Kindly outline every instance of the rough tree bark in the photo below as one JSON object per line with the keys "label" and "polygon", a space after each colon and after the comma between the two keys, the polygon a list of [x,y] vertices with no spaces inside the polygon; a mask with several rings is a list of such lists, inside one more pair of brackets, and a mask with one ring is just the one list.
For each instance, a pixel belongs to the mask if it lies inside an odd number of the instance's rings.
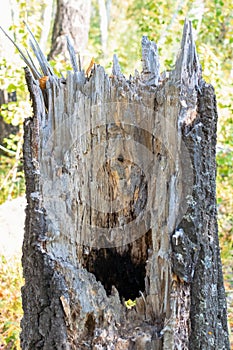
{"label": "rough tree bark", "polygon": [[53,58],[57,55],[62,53],[64,55],[66,52],[66,36],[68,35],[72,38],[74,47],[76,53],[81,52],[85,49],[88,41],[88,37],[90,17],[91,9],[91,0],[68,0],[56,0],[57,8],[54,23],[52,37],[52,44],[50,52],[48,56],[49,59]]}
{"label": "rough tree bark", "polygon": [[[47,62],[43,60],[42,68],[49,77],[45,90],[41,90],[38,83],[26,68],[26,78],[33,105],[34,116],[25,121],[25,134],[24,153],[27,203],[25,231],[23,250],[23,265],[25,284],[22,290],[24,316],[22,322],[21,344],[23,349],[157,349],[229,349],[225,295],[222,275],[216,219],[215,176],[216,169],[215,158],[217,112],[214,89],[202,79],[190,22],[186,22],[180,52],[174,71],[159,77],[159,63],[156,45],[143,36],[142,45],[143,72],[127,79],[122,75],[116,56],[113,65],[113,73],[110,78],[101,66],[94,66],[91,77],[86,78],[83,71],[78,71],[73,54],[70,48],[75,73],[68,72],[67,79],[59,79],[49,71]],[[129,299],[136,300],[136,305],[128,309],[123,302]]]}

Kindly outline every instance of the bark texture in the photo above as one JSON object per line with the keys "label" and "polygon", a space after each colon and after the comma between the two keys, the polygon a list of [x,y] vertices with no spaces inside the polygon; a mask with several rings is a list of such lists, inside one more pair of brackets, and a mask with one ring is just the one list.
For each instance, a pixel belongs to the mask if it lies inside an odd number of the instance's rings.
{"label": "bark texture", "polygon": [[[225,293],[223,283],[216,222],[215,177],[216,168],[215,157],[217,112],[213,87],[203,82],[192,34],[191,23],[186,21],[180,53],[174,71],[160,77],[157,47],[146,38],[142,40],[143,72],[127,79],[122,74],[116,57],[114,57],[113,74],[110,78],[101,66],[94,66],[90,77],[86,78],[83,71],[68,72],[67,79],[59,79],[51,73],[44,92],[26,68],[26,77],[33,104],[34,116],[25,121],[25,137],[24,150],[27,202],[23,258],[25,285],[22,290],[24,314],[22,322],[21,344],[23,350],[30,349],[138,349],[168,350],[175,349],[229,349],[227,326]],[[136,306],[127,309],[124,301],[129,299],[136,300]]]}

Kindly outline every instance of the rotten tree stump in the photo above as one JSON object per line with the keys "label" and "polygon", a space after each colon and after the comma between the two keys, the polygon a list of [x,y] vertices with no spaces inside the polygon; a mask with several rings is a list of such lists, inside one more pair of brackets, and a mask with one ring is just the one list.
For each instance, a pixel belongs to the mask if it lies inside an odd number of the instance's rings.
{"label": "rotten tree stump", "polygon": [[[56,77],[43,56],[36,54],[44,74],[49,77],[45,89],[41,90],[37,79],[40,74],[26,68],[26,78],[33,105],[33,117],[25,121],[24,157],[27,201],[25,232],[23,248],[23,265],[25,284],[22,291],[24,315],[22,322],[21,345],[23,350],[42,349],[165,349],[229,349],[225,298],[218,240],[216,214],[215,177],[216,169],[215,156],[217,115],[214,89],[202,79],[201,70],[193,40],[191,23],[186,20],[180,53],[173,71],[160,77],[157,47],[144,36],[142,43],[143,72],[127,79],[122,74],[116,57],[114,57],[113,74],[110,78],[101,66],[95,65],[89,79],[78,68],[70,43],[69,48],[75,73],[68,72],[67,79]],[[127,308],[124,301],[135,300],[135,306]],[[37,54],[39,49],[34,45]]]}

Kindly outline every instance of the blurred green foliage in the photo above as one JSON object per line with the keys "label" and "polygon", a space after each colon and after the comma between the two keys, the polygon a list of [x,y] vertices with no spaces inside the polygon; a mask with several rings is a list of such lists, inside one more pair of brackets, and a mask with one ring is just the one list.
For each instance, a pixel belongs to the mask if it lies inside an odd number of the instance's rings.
{"label": "blurred green foliage", "polygon": [[12,259],[7,259],[3,256],[0,256],[0,348],[3,349],[20,350],[19,334],[21,330],[20,327],[20,321],[23,315],[21,297],[21,287],[23,283],[21,264],[20,257],[10,258]]}
{"label": "blurred green foliage", "polygon": [[[22,157],[23,129],[23,122],[25,118],[32,115],[28,92],[26,86],[23,69],[24,65],[20,60],[18,52],[15,51],[15,57],[9,57],[7,52],[2,51],[0,59],[0,85],[2,90],[9,93],[15,91],[17,92],[17,102],[11,102],[1,105],[0,114],[6,123],[11,124],[18,127],[18,132],[10,135],[2,141],[0,153],[0,204],[7,199],[15,198],[25,191]],[[8,30],[13,40],[25,48],[28,47],[28,34],[25,29],[25,26],[22,21],[30,19],[30,24],[34,34],[39,39],[42,30],[41,21],[41,14],[46,2],[44,1],[31,0],[29,4],[28,1],[14,0],[14,15],[12,15],[12,24]]]}

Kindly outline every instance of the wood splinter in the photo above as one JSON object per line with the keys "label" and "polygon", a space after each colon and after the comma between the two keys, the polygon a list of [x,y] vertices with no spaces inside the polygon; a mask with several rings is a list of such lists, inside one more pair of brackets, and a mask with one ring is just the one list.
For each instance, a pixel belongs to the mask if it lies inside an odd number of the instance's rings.
{"label": "wood splinter", "polygon": [[91,72],[93,65],[94,67],[95,61],[93,57],[92,57],[91,61],[86,71],[86,76],[89,77],[89,73]]}
{"label": "wood splinter", "polygon": [[42,90],[46,89],[46,83],[49,79],[49,76],[43,76],[43,77],[39,79],[39,85]]}

